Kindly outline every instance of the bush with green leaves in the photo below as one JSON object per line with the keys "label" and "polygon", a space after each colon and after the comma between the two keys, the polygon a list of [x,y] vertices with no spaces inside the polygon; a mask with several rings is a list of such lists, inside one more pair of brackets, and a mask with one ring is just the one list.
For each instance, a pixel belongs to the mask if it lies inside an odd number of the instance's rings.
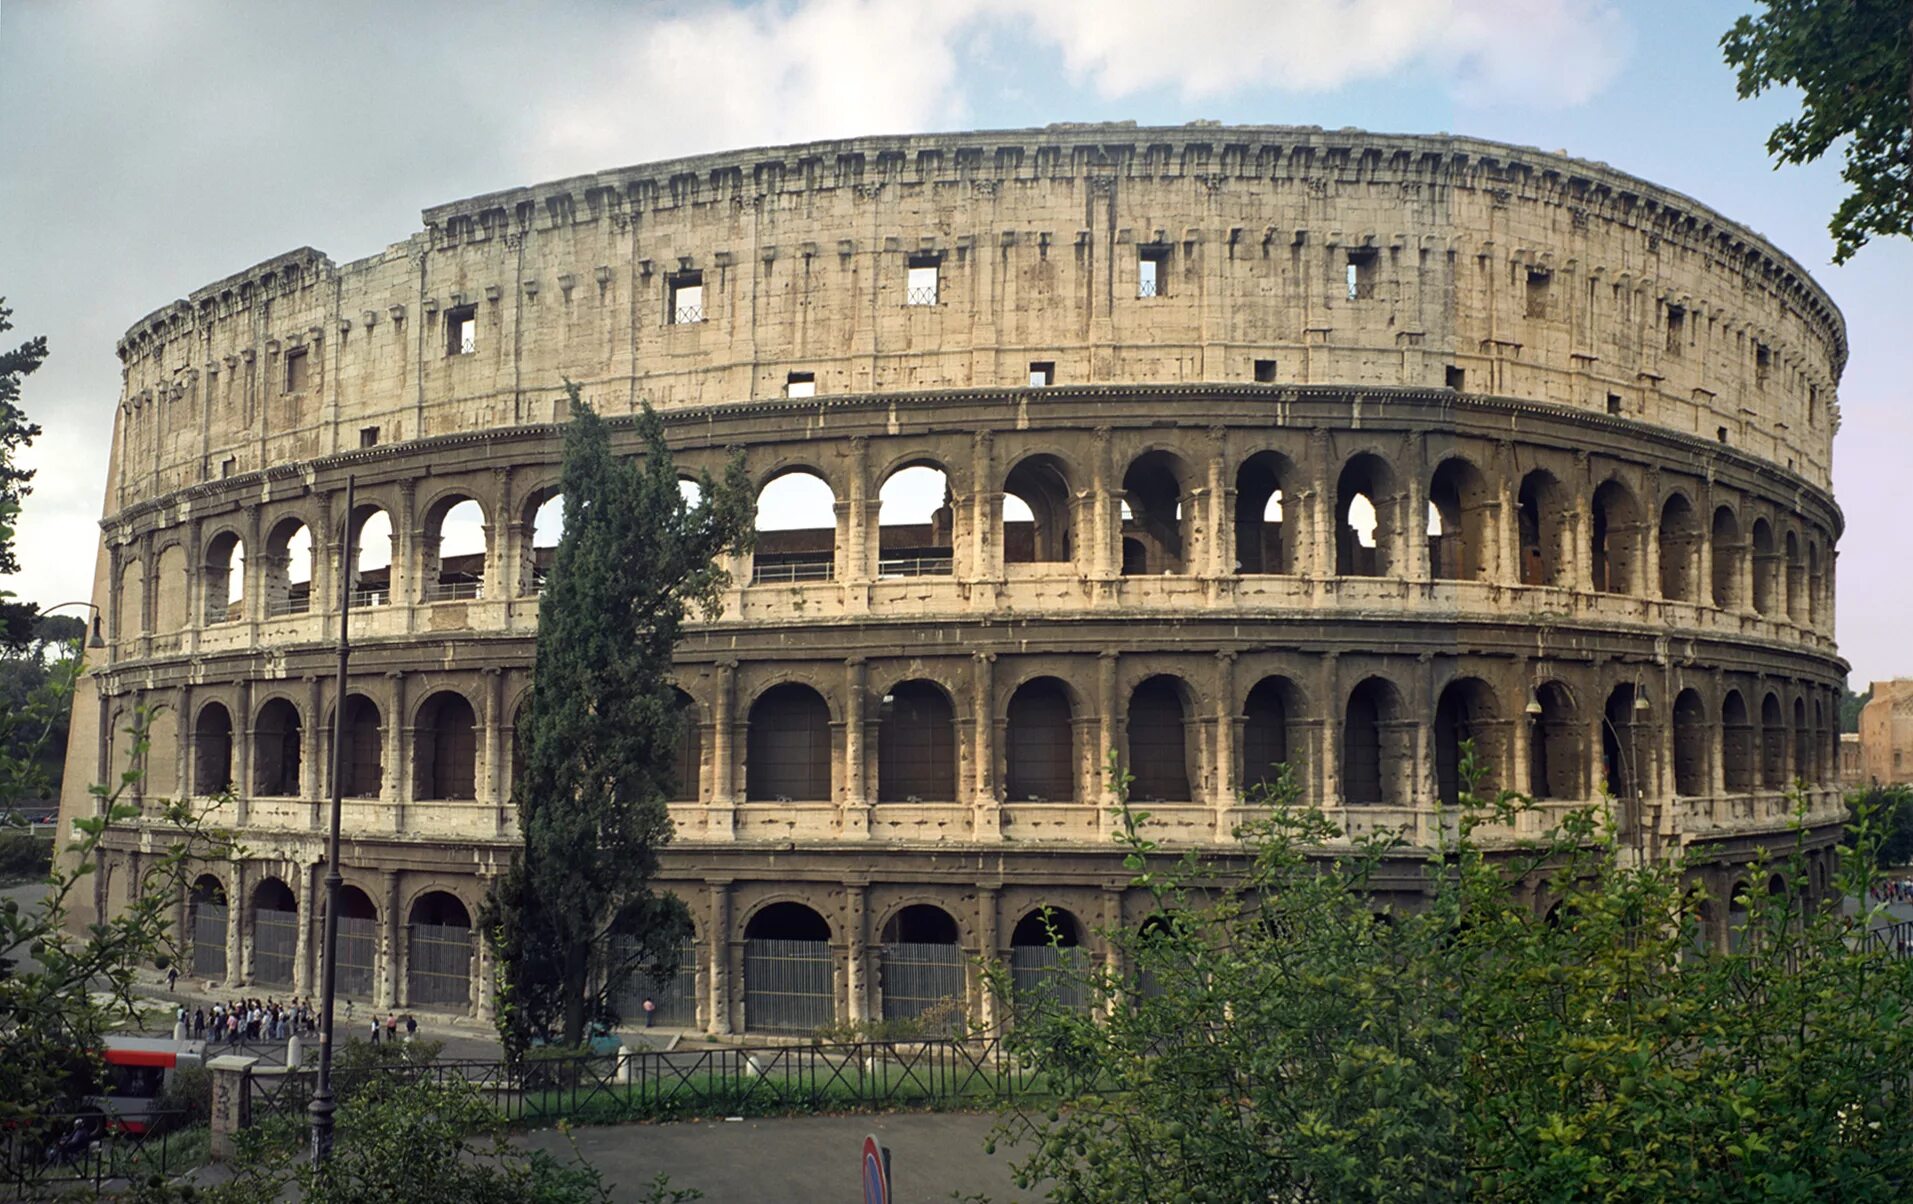
{"label": "bush with green leaves", "polygon": [[[1864,937],[1876,917],[1810,899],[1804,807],[1747,879],[1787,885],[1736,901],[1734,937],[1722,947],[1699,931],[1695,865],[1640,857],[1616,844],[1602,807],[1573,811],[1541,839],[1508,840],[1524,798],[1465,796],[1441,817],[1436,847],[1412,849],[1391,835],[1349,838],[1286,783],[1263,798],[1241,834],[1245,861],[1168,856],[1149,836],[1148,813],[1120,807],[1128,867],[1171,923],[1111,934],[1127,972],[1081,962],[1072,970],[1095,1003],[1089,1010],[1058,1005],[1054,992],[1019,1001],[1000,966],[990,979],[1020,1019],[1007,1040],[1015,1055],[1047,1071],[1061,1098],[1052,1111],[1009,1113],[1001,1135],[1017,1142],[1019,1181],[1061,1201],[1896,1200],[1913,1175],[1913,1056],[1913,965]],[[1854,814],[1834,891],[1868,900],[1881,816],[1864,802]],[[1421,857],[1422,906],[1377,914],[1373,888],[1383,864],[1397,877],[1404,857]]]}

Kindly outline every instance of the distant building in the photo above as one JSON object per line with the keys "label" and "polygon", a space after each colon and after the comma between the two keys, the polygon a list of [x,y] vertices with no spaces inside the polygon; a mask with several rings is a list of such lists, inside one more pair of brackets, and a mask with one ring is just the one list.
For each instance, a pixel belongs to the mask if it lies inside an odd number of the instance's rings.
{"label": "distant building", "polygon": [[1864,785],[1867,780],[1864,764],[1863,748],[1860,735],[1856,732],[1842,732],[1839,737],[1838,758],[1838,773],[1841,784],[1849,788]]}
{"label": "distant building", "polygon": [[1872,683],[1870,700],[1861,712],[1859,741],[1862,748],[1862,780],[1888,784],[1913,782],[1913,677]]}

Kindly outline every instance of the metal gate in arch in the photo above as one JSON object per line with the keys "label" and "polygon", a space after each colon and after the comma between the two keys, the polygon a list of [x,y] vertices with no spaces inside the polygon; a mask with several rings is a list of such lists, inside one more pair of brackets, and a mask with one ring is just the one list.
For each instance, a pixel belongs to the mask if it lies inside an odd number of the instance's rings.
{"label": "metal gate in arch", "polygon": [[223,904],[196,902],[192,904],[192,934],[191,964],[194,978],[224,981],[227,975],[227,937],[228,907]]}
{"label": "metal gate in arch", "polygon": [[335,968],[337,990],[343,994],[364,997],[373,996],[376,952],[376,921],[370,918],[342,917],[338,920]]}
{"label": "metal gate in arch", "polygon": [[297,944],[298,917],[296,912],[262,908],[255,910],[253,938],[254,945],[253,978],[261,984],[291,986],[294,981],[294,967]]}
{"label": "metal gate in arch", "polygon": [[408,926],[407,977],[409,1003],[416,1006],[449,1005],[462,1010],[470,1005],[473,955],[472,929],[466,926],[415,923]]}
{"label": "metal gate in arch", "polygon": [[965,998],[965,969],[960,946],[950,943],[892,942],[883,946],[881,960],[882,1016],[887,1020],[914,1019],[935,1008],[947,1008],[947,1020],[953,1024],[959,1019]]}
{"label": "metal gate in arch", "polygon": [[745,940],[744,961],[745,1026],[747,1031],[806,1034],[835,1021],[832,961],[827,941],[755,938]]}

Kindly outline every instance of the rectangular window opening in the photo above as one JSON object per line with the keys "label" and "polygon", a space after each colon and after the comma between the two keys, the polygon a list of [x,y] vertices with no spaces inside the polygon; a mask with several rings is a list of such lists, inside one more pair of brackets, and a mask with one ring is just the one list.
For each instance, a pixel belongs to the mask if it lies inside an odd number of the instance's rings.
{"label": "rectangular window opening", "polygon": [[1275,382],[1277,373],[1277,361],[1273,359],[1256,359],[1253,365],[1253,378],[1255,382],[1267,384]]}
{"label": "rectangular window opening", "polygon": [[1770,374],[1772,358],[1771,350],[1765,343],[1756,343],[1755,350],[1755,375],[1756,385],[1763,386],[1767,383]]}
{"label": "rectangular window opening", "polygon": [[1620,415],[1622,411],[1622,399],[1620,395],[1609,393],[1606,398],[1606,412],[1610,415]]}
{"label": "rectangular window opening", "polygon": [[1666,312],[1666,350],[1668,355],[1676,357],[1681,354],[1681,345],[1684,340],[1685,310],[1682,306],[1669,305]]}
{"label": "rectangular window opening", "polygon": [[302,391],[307,387],[309,363],[307,348],[300,347],[287,350],[285,362],[284,392],[293,393]]}
{"label": "rectangular window opening", "polygon": [[1727,427],[1721,426],[1717,428],[1717,441],[1722,444],[1727,444],[1729,441]]}
{"label": "rectangular window opening", "polygon": [[938,304],[941,256],[936,254],[915,254],[910,256],[907,262],[906,304],[914,306],[920,305],[933,306]]}
{"label": "rectangular window opening", "polygon": [[1465,390],[1465,370],[1457,366],[1450,365],[1445,368],[1445,387],[1458,392]]}
{"label": "rectangular window opening", "polygon": [[364,449],[378,445],[380,429],[377,425],[359,428],[359,446]]}
{"label": "rectangular window opening", "polygon": [[786,396],[790,398],[812,397],[816,395],[815,373],[794,371],[787,374]]}
{"label": "rectangular window opening", "polygon": [[1548,303],[1551,280],[1551,273],[1544,270],[1530,269],[1527,274],[1526,299],[1526,317],[1544,320],[1548,315]]}
{"label": "rectangular window opening", "polygon": [[1032,361],[1029,365],[1028,383],[1032,387],[1049,387],[1055,382],[1055,365],[1053,361]]}
{"label": "rectangular window opening", "polygon": [[1808,422],[1812,424],[1818,422],[1818,401],[1817,386],[1810,384],[1808,388]]}
{"label": "rectangular window opening", "polygon": [[474,353],[476,349],[476,305],[463,305],[446,310],[447,355],[465,355]]}
{"label": "rectangular window opening", "polygon": [[1374,248],[1350,248],[1347,253],[1346,277],[1347,299],[1351,301],[1370,299],[1375,296],[1375,280],[1378,257]]}
{"label": "rectangular window opening", "polygon": [[1137,298],[1152,298],[1166,295],[1167,275],[1166,271],[1169,249],[1166,245],[1152,244],[1139,247]]}
{"label": "rectangular window opening", "polygon": [[705,321],[702,271],[690,270],[674,274],[667,279],[667,323],[674,325],[687,325]]}

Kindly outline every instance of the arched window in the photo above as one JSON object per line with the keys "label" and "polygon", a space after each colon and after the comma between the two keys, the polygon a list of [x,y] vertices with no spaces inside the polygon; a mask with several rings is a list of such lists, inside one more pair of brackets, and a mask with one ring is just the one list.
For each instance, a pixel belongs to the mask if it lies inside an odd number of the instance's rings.
{"label": "arched window", "polygon": [[407,970],[408,1002],[415,1006],[449,1006],[461,1011],[471,1006],[474,952],[470,914],[460,899],[443,891],[431,891],[420,896],[411,907],[407,932]]}
{"label": "arched window", "polygon": [[1058,563],[1071,561],[1071,492],[1068,476],[1061,462],[1052,456],[1042,454],[1025,457],[1012,468],[1004,483],[1003,516],[1003,556],[1006,563]]}
{"label": "arched window", "polygon": [[393,533],[390,515],[378,506],[360,506],[354,512],[354,577],[351,605],[355,609],[389,605],[392,600]]}
{"label": "arched window", "polygon": [[1025,913],[1013,929],[1011,941],[1011,965],[1014,994],[1022,1002],[1047,994],[1063,1007],[1079,1011],[1087,1010],[1091,1001],[1085,974],[1088,966],[1081,922],[1070,911],[1045,907]]}
{"label": "arched window", "polygon": [[1529,792],[1536,799],[1575,799],[1583,797],[1583,749],[1582,730],[1571,695],[1561,683],[1550,681],[1537,686],[1527,712],[1534,725],[1530,741]]}
{"label": "arched window", "polygon": [[1005,729],[1006,797],[1009,802],[1072,802],[1077,796],[1071,703],[1066,688],[1055,678],[1042,677],[1025,683],[1017,689],[1008,703]]}
{"label": "arched window", "polygon": [[832,776],[832,749],[829,707],[813,688],[793,682],[771,687],[758,697],[749,710],[746,799],[756,802],[781,801],[829,801],[834,798]]}
{"label": "arched window", "polygon": [[286,518],[274,526],[268,536],[262,566],[262,580],[267,618],[307,613],[311,608],[312,566],[312,542],[309,527],[299,518]]}
{"label": "arched window", "polygon": [[883,577],[909,577],[953,574],[953,532],[954,512],[947,475],[941,467],[919,464],[902,468],[886,479],[880,489],[878,576]]}
{"label": "arched window", "polygon": [[267,797],[295,797],[300,793],[302,749],[301,717],[295,706],[286,699],[271,699],[260,708],[254,727],[253,747],[254,767],[254,794]]}
{"label": "arched window", "polygon": [[424,601],[473,600],[483,598],[488,548],[485,513],[475,500],[455,496],[438,501],[429,512],[424,526],[423,561]]}
{"label": "arched window", "polygon": [[1379,457],[1364,452],[1349,459],[1338,479],[1335,502],[1336,559],[1337,573],[1343,576],[1386,576],[1393,566],[1394,535],[1389,512],[1392,507],[1393,475]]}
{"label": "arched window", "polygon": [[878,796],[879,802],[953,801],[957,798],[955,720],[951,701],[939,687],[926,681],[905,681],[893,687],[880,704]]}
{"label": "arched window", "polygon": [[1761,707],[1761,784],[1764,789],[1775,790],[1783,789],[1787,785],[1786,764],[1786,728],[1781,705],[1777,695],[1769,691],[1763,699]]}
{"label": "arched window", "polygon": [[1437,701],[1433,734],[1438,797],[1447,806],[1457,805],[1463,785],[1461,770],[1463,743],[1474,741],[1476,758],[1483,775],[1474,788],[1477,798],[1490,798],[1498,787],[1498,704],[1492,689],[1478,678],[1461,678],[1446,685]]}
{"label": "arched window", "polygon": [[1152,676],[1136,687],[1129,700],[1127,729],[1132,780],[1129,797],[1141,801],[1189,801],[1192,796],[1187,758],[1185,686],[1173,676]]}
{"label": "arched window", "polygon": [[1739,578],[1738,567],[1742,553],[1739,524],[1732,510],[1727,505],[1716,508],[1712,522],[1711,543],[1712,575],[1712,597],[1714,606],[1721,609],[1731,609],[1739,602]]}
{"label": "arched window", "polygon": [[701,775],[702,761],[700,716],[694,700],[683,691],[674,689],[680,724],[676,753],[674,760],[672,789],[668,796],[668,802],[699,802],[701,797]]}
{"label": "arched window", "polygon": [[941,908],[927,904],[905,906],[885,924],[880,965],[880,989],[883,1017],[887,1020],[912,1020],[933,1016],[940,1018],[939,1030],[947,1031],[960,1026],[966,995],[964,964],[956,921]]}
{"label": "arched window", "polygon": [[233,727],[229,710],[221,703],[211,702],[200,708],[194,727],[194,794],[208,796],[226,792],[232,785]]}
{"label": "arched window", "polygon": [[[1189,517],[1181,483],[1186,473],[1183,463],[1170,453],[1154,450],[1136,458],[1128,467],[1123,482],[1125,512],[1122,525],[1125,575],[1183,574],[1187,571]],[[1127,546],[1132,539],[1141,547],[1141,566],[1132,572],[1132,557]]]}
{"label": "arched window", "polygon": [[189,962],[194,978],[205,980],[225,980],[228,969],[228,900],[224,886],[212,875],[202,875],[195,881],[190,894],[187,938],[190,944]]}
{"label": "arched window", "polygon": [[771,478],[759,493],[756,509],[756,539],[752,582],[782,583],[828,581],[834,578],[836,524],[834,492],[820,476],[805,470],[791,470]]}
{"label": "arched window", "polygon": [[1610,693],[1603,710],[1603,766],[1608,792],[1617,799],[1635,798],[1642,779],[1640,775],[1644,750],[1651,747],[1652,735],[1647,729],[1648,714],[1639,707],[1635,690],[1631,684],[1617,685]]}
{"label": "arched window", "polygon": [[1796,624],[1802,624],[1806,621],[1808,610],[1806,587],[1807,581],[1807,566],[1801,543],[1795,532],[1787,531],[1784,542],[1786,565],[1786,600],[1784,610],[1789,620]]}
{"label": "arched window", "polygon": [[1800,697],[1793,701],[1792,714],[1793,723],[1792,776],[1796,779],[1810,778],[1812,774],[1811,764],[1813,743],[1808,723],[1806,701]]}
{"label": "arched window", "polygon": [[1753,581],[1753,601],[1755,610],[1763,616],[1775,613],[1775,564],[1777,557],[1772,528],[1764,518],[1755,519],[1752,529]]}
{"label": "arched window", "polygon": [[1640,553],[1641,515],[1639,506],[1631,492],[1618,481],[1610,479],[1600,484],[1593,496],[1591,518],[1591,543],[1594,591],[1618,594],[1637,594]]}
{"label": "arched window", "polygon": [[340,756],[342,798],[379,798],[383,790],[383,745],[382,718],[378,705],[368,698],[357,694],[348,696],[344,718],[343,743]]}
{"label": "arched window", "polygon": [[147,626],[145,612],[145,564],[137,558],[129,558],[121,569],[118,590],[118,610],[117,639],[132,640],[145,633]]}
{"label": "arched window", "polygon": [[190,618],[188,592],[191,585],[185,546],[175,543],[162,550],[158,557],[154,594],[154,629],[161,637],[176,637],[188,627]]}
{"label": "arched window", "polygon": [[1342,791],[1344,802],[1351,804],[1392,804],[1399,801],[1399,775],[1384,762],[1384,753],[1397,741],[1389,739],[1387,729],[1395,724],[1399,713],[1399,698],[1393,686],[1381,678],[1368,678],[1359,683],[1350,693],[1345,711],[1342,738]]}
{"label": "arched window", "polygon": [[208,543],[202,571],[206,609],[205,622],[212,625],[244,618],[245,551],[243,543],[235,532],[226,531],[218,534]]}
{"label": "arched window", "polygon": [[1444,461],[1435,471],[1430,483],[1428,544],[1431,573],[1435,579],[1480,580],[1486,576],[1488,548],[1491,540],[1486,516],[1493,500],[1481,473],[1465,459],[1457,457]]}
{"label": "arched window", "polygon": [[1709,741],[1709,730],[1704,703],[1696,690],[1689,688],[1678,694],[1673,708],[1675,793],[1684,796],[1700,796],[1708,793],[1708,766],[1712,751]]}
{"label": "arched window", "polygon": [[1564,553],[1564,491],[1554,476],[1545,470],[1536,469],[1523,476],[1517,499],[1520,570],[1520,580],[1523,585],[1549,586],[1562,584],[1562,567],[1568,558]]}
{"label": "arched window", "polygon": [[1806,598],[1806,621],[1809,626],[1817,626],[1820,620],[1824,587],[1824,578],[1821,565],[1820,547],[1817,541],[1811,541],[1807,546],[1808,562],[1808,584]]}
{"label": "arched window", "polygon": [[744,1027],[745,1032],[810,1034],[834,1021],[836,1012],[829,925],[815,910],[794,902],[772,903],[753,915],[745,926],[743,967]]}
{"label": "arched window", "polygon": [[1290,716],[1301,712],[1301,707],[1291,705],[1296,699],[1295,687],[1286,678],[1270,677],[1258,681],[1248,694],[1245,702],[1241,744],[1242,748],[1241,789],[1252,796],[1258,787],[1273,786],[1277,780],[1279,767],[1291,763],[1292,754],[1288,730]]}
{"label": "arched window", "polygon": [[1660,565],[1660,592],[1664,599],[1678,601],[1696,601],[1698,593],[1699,554],[1701,537],[1697,518],[1693,506],[1682,494],[1669,495],[1663,507],[1658,530]]}
{"label": "arched window", "polygon": [[564,531],[564,499],[562,493],[554,491],[542,491],[534,497],[535,507],[530,508],[530,546],[520,587],[520,594],[542,595]]}
{"label": "arched window", "polygon": [[431,696],[419,709],[415,734],[415,797],[421,800],[475,800],[477,763],[476,716],[471,704],[460,694],[453,691],[442,691]]}
{"label": "arched window", "polygon": [[1739,690],[1729,690],[1722,702],[1723,774],[1725,790],[1732,792],[1744,792],[1753,789],[1755,756],[1752,728],[1749,711]]}
{"label": "arched window", "polygon": [[281,879],[270,877],[262,880],[253,893],[252,937],[253,941],[253,980],[260,984],[287,987],[293,984],[299,920],[294,892]]}
{"label": "arched window", "polygon": [[1245,574],[1285,574],[1293,572],[1292,538],[1284,534],[1295,528],[1287,526],[1289,487],[1294,467],[1279,453],[1264,451],[1249,458],[1239,468],[1236,481],[1235,544],[1236,571]]}
{"label": "arched window", "polygon": [[[368,895],[357,887],[346,884],[341,886],[335,965],[337,990],[344,995],[365,998],[373,995],[377,960],[378,932],[378,911]],[[319,906],[323,907],[323,895]]]}

